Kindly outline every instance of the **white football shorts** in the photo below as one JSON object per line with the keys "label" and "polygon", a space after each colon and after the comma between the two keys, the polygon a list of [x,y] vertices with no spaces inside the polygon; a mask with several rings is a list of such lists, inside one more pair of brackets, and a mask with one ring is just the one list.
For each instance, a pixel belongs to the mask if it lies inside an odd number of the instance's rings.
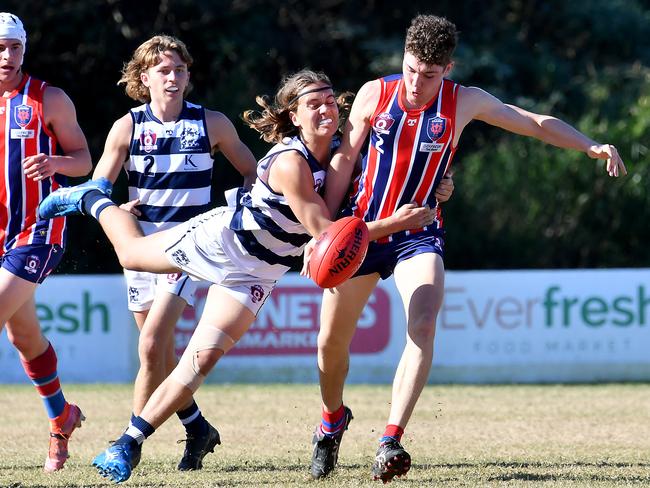
{"label": "white football shorts", "polygon": [[227,227],[230,216],[224,207],[220,207],[193,218],[175,228],[178,232],[170,233],[170,245],[165,252],[170,262],[185,272],[193,279],[207,281],[219,286],[227,293],[252,311],[255,316],[262,305],[268,297],[275,286],[276,281],[257,277],[242,271],[224,251],[221,242],[222,234],[233,232]]}
{"label": "white football shorts", "polygon": [[158,274],[154,273],[135,271],[124,269],[124,274],[127,286],[128,302],[128,309],[133,312],[149,310],[157,294],[168,293],[175,295],[181,298],[190,306],[194,305],[197,282],[193,280],[185,273]]}

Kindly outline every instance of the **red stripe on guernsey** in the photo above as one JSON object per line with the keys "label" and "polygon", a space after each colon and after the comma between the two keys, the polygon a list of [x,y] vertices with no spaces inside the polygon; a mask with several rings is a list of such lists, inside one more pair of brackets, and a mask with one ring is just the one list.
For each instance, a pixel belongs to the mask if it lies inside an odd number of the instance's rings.
{"label": "red stripe on guernsey", "polygon": [[[40,192],[39,183],[30,178],[25,177],[22,181],[23,185],[23,197],[22,201],[23,205],[22,214],[24,216],[23,223],[23,229],[17,237],[14,247],[20,247],[31,243],[32,237],[32,228],[36,221],[36,217],[35,210],[40,200]],[[22,139],[24,157],[42,152],[39,146],[39,141],[37,137]],[[27,93],[24,93],[22,103],[28,106],[29,99],[38,100],[34,92],[39,83],[32,83],[27,84]],[[40,134],[41,130],[41,118],[37,116],[36,120],[37,128],[35,134]],[[39,115],[38,106],[35,106],[35,113]],[[33,211],[28,210],[33,208]]]}
{"label": "red stripe on guernsey", "polygon": [[[452,146],[455,134],[455,128],[453,125],[449,128],[450,132],[445,142],[442,151],[442,156],[437,165],[427,164],[427,170],[423,175],[419,186],[415,193],[415,202],[426,202],[430,201],[430,196],[441,179],[450,167],[456,148]],[[441,88],[441,95],[438,99],[437,110],[438,115],[442,112],[443,101],[452,100],[450,112],[451,120],[455,121],[457,85],[445,80]],[[442,215],[438,207],[436,220],[438,223],[437,228],[442,228]]]}
{"label": "red stripe on guernsey", "polygon": [[5,109],[1,119],[3,132],[0,148],[0,159],[3,171],[0,180],[0,201],[8,211],[0,213],[0,243],[2,247],[1,254],[10,249],[30,244],[63,244],[65,232],[65,219],[61,218],[45,221],[37,220],[37,208],[40,201],[52,190],[58,188],[59,184],[52,178],[37,182],[25,176],[22,167],[22,162],[25,158],[41,153],[52,155],[57,154],[57,141],[54,135],[45,125],[42,105],[46,84],[25,74],[20,86],[5,99]]}
{"label": "red stripe on guernsey", "polygon": [[[457,85],[452,81],[443,79],[438,94],[426,105],[418,109],[408,109],[403,105],[404,83],[401,75],[392,75],[380,80],[382,89],[379,101],[370,122],[371,127],[367,153],[363,161],[359,187],[353,198],[352,205],[353,214],[367,221],[377,220],[394,214],[400,206],[412,202],[422,205],[436,206],[435,190],[451,163],[455,150],[453,143],[455,125]],[[439,229],[442,225],[442,219],[438,211],[438,220],[431,226]]]}
{"label": "red stripe on guernsey", "polygon": [[10,132],[8,123],[10,119],[8,115],[10,107],[10,99],[3,97],[0,109],[0,134],[1,138],[0,151],[0,255],[4,254],[3,246],[6,239],[6,231],[9,218],[8,189],[7,191],[7,168],[8,168],[5,148],[9,147],[9,136]]}
{"label": "red stripe on guernsey", "polygon": [[385,193],[379,208],[379,219],[385,218],[395,213],[398,204],[406,189],[406,185],[411,177],[412,167],[417,146],[413,141],[418,141],[422,123],[422,113],[415,117],[409,116],[402,117],[392,153],[393,157],[389,179],[388,189]]}
{"label": "red stripe on guernsey", "polygon": [[[360,184],[355,193],[359,192],[355,200],[353,214],[358,217],[364,219],[367,214],[371,196],[373,195],[374,183],[379,170],[379,160],[381,153],[376,149],[374,145],[369,144],[367,160],[364,170],[360,176]],[[379,102],[376,110],[371,119],[371,125],[384,106],[392,106],[400,91],[393,88],[398,85],[400,80],[396,80],[388,82],[384,79],[380,79],[381,89]]]}

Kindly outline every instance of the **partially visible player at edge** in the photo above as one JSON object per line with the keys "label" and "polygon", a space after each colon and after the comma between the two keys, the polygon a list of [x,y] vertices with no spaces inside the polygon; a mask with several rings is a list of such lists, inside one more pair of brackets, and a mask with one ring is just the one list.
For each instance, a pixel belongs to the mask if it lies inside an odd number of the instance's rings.
{"label": "partially visible player at edge", "polygon": [[[143,103],[116,121],[108,135],[103,153],[93,173],[93,179],[104,177],[114,184],[122,168],[127,172],[130,202],[124,206],[136,216],[145,235],[174,226],[209,210],[214,152],[220,151],[245,178],[244,185],[249,188],[254,180],[256,162],[251,152],[241,141],[232,123],[222,114],[184,100],[190,88],[190,71],[192,58],[184,43],[171,36],[159,35],[151,38],[139,46],[124,67],[119,84],[124,84],[128,96]],[[140,366],[134,385],[133,418],[137,417],[153,392],[176,366],[174,328],[187,304],[193,305],[196,283],[185,273],[158,274],[125,269],[129,306],[140,332],[138,349]],[[178,465],[179,470],[201,469],[203,457],[221,442],[217,430],[207,422],[195,401],[191,398],[176,413],[186,430],[186,443],[183,457]]]}
{"label": "partially visible player at edge", "polygon": [[[134,418],[125,433],[92,461],[100,474],[116,482],[122,482],[130,477],[140,444],[182,406],[187,404],[213,367],[237,342],[248,329],[276,283],[291,267],[301,262],[304,248],[313,236],[320,236],[332,222],[321,193],[332,150],[332,139],[338,128],[339,112],[330,81],[325,74],[304,70],[284,79],[272,104],[265,98],[257,98],[263,109],[262,113],[244,113],[244,120],[263,135],[265,141],[277,143],[257,165],[257,180],[250,191],[240,188],[227,192],[228,206],[209,211],[173,228],[144,236],[132,215],[114,204],[107,195],[110,184],[106,179],[93,180],[73,188],[53,193],[38,208],[43,217],[84,213],[97,219],[114,247],[121,264],[128,269],[160,273],[185,272],[195,278],[211,282],[201,318],[178,365],[153,393],[138,416]],[[430,208],[405,205],[383,221],[369,224],[370,238],[377,238],[404,229],[418,228],[432,223],[436,215]]]}
{"label": "partially visible player at edge", "polygon": [[[360,89],[352,107],[339,150],[333,157],[328,173],[325,199],[331,212],[336,212],[341,204],[351,173],[368,136],[369,140],[361,174],[343,213],[358,216],[369,222],[391,214],[402,202],[435,205],[434,191],[450,165],[462,131],[474,119],[563,148],[578,150],[595,159],[603,159],[609,176],[627,173],[615,146],[596,142],[557,118],[536,114],[502,102],[479,88],[462,86],[447,78],[453,67],[452,56],[458,41],[455,25],[442,17],[421,15],[414,18],[407,32],[401,73],[368,82]],[[444,283],[442,219],[440,214],[432,223],[415,232],[399,232],[377,242],[371,242],[365,261],[356,276],[334,289],[324,291],[318,340],[318,360],[322,401],[322,421],[315,431],[311,475],[317,479],[326,476],[336,465],[340,442],[353,414],[343,403],[343,388],[349,365],[349,347],[359,316],[378,281],[393,274],[407,314],[406,344],[395,375],[388,419],[371,471],[374,478],[387,482],[409,471],[411,458],[401,444],[402,436],[430,372],[437,316],[443,299]]]}
{"label": "partially visible player at edge", "polygon": [[0,253],[0,330],[6,323],[8,339],[19,352],[23,367],[43,400],[50,423],[49,449],[44,468],[47,473],[61,469],[68,458],[68,440],[84,418],[79,408],[64,398],[57,371],[57,356],[52,346],[42,333],[37,316],[34,297],[36,288],[56,267],[62,259],[66,232],[66,219],[42,220],[36,214],[40,200],[65,183],[65,176],[84,176],[92,169],[91,160],[85,137],[77,121],[75,107],[65,92],[23,72],[22,67],[26,44],[26,32],[20,19],[15,15],[4,12],[0,14],[0,92],[2,99],[0,106],[0,158],[3,168],[0,180]]}

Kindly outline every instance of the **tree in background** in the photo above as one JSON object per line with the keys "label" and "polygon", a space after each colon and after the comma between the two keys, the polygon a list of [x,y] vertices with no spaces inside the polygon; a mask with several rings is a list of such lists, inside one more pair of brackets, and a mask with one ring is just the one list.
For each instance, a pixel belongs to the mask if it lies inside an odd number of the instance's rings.
{"label": "tree in background", "polygon": [[[194,88],[188,99],[220,110],[233,120],[253,104],[256,93],[273,93],[283,74],[305,67],[327,71],[338,90],[357,90],[365,80],[390,71],[399,72],[403,36],[411,18],[418,13],[445,15],[456,23],[462,34],[452,77],[460,83],[484,87],[502,99],[539,112],[549,112],[574,124],[593,138],[614,141],[626,163],[630,176],[614,181],[602,175],[593,161],[576,153],[561,151],[478,124],[466,129],[456,163],[456,194],[445,207],[448,269],[596,267],[638,267],[650,265],[647,242],[650,204],[647,188],[650,171],[645,163],[650,137],[650,9],[642,0],[503,0],[487,3],[479,1],[399,2],[332,0],[321,2],[258,0],[211,1],[205,0],[148,1],[98,0],[60,2],[5,0],[2,9],[20,15],[30,33],[26,70],[36,76],[47,72],[52,83],[66,89],[75,103],[94,158],[100,156],[111,122],[132,105],[116,84],[121,66],[136,46],[155,33],[169,33],[185,40],[195,57],[197,69],[190,74]],[[69,247],[59,272],[120,272],[112,249],[96,226],[71,219]],[[238,175],[219,162],[215,165],[215,203],[220,203],[223,188],[238,185]],[[267,146],[240,123],[237,131],[257,156],[263,154]],[[116,198],[126,200],[125,182],[117,182]]]}

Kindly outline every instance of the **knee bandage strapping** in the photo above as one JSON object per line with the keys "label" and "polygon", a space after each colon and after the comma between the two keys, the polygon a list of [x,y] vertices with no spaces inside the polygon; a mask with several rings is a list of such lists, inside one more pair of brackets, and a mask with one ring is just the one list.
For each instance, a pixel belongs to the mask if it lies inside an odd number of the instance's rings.
{"label": "knee bandage strapping", "polygon": [[235,345],[235,341],[227,334],[220,330],[210,326],[203,326],[199,325],[192,336],[178,364],[171,374],[174,379],[179,383],[189,388],[192,392],[196,391],[205,379],[205,375],[201,374],[198,364],[198,353],[205,350],[218,349],[223,351],[224,355]]}

